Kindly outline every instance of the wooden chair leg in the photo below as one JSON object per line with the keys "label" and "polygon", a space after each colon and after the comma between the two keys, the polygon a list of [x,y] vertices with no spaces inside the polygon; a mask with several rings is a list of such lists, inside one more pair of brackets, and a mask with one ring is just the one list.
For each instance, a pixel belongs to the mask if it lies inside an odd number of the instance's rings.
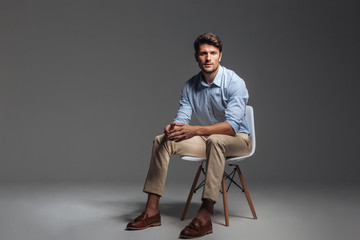
{"label": "wooden chair leg", "polygon": [[240,179],[241,184],[244,190],[245,194],[247,200],[251,211],[254,218],[255,219],[257,219],[257,217],[252,201],[246,185],[244,179],[243,175],[242,174],[238,165],[236,165],[236,169]]}
{"label": "wooden chair leg", "polygon": [[201,172],[202,168],[202,164],[201,164],[198,169],[194,180],[188,196],[187,201],[182,214],[181,219],[182,220],[184,220],[185,217],[193,195],[195,189]]}
{"label": "wooden chair leg", "polygon": [[225,174],[222,179],[222,189],[223,201],[224,209],[225,221],[225,225],[228,226],[229,226],[229,216],[228,209],[227,194],[226,189],[227,191],[225,179]]}

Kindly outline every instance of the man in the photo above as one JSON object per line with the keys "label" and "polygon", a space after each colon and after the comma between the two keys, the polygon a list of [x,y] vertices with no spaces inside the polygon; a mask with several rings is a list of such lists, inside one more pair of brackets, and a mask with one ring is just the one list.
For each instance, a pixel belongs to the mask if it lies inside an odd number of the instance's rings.
{"label": "man", "polygon": [[[205,183],[202,196],[202,204],[195,217],[188,226],[181,231],[180,238],[193,238],[212,233],[211,215],[213,211],[213,207],[217,199],[225,165],[225,157],[230,156],[241,156],[249,154],[251,150],[251,144],[248,135],[249,131],[245,118],[245,109],[248,99],[248,93],[244,81],[232,71],[220,65],[222,54],[222,43],[218,36],[212,33],[205,33],[197,38],[194,43],[195,53],[195,58],[202,72],[193,77],[184,85],[181,95],[180,106],[173,123],[166,126],[162,135],[155,137],[150,165],[144,188],[144,192],[148,193],[148,199],[144,212],[132,222],[127,225],[127,229],[138,230],[153,226],[159,226],[161,222],[158,208],[159,200],[163,192],[170,156],[171,154],[188,155],[198,157],[207,157]],[[188,125],[193,112],[203,126],[194,126]]]}

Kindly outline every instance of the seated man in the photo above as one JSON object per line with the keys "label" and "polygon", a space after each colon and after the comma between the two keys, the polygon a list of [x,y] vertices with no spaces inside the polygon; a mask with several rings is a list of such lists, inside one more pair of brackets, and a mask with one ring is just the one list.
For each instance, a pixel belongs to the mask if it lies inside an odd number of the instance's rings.
{"label": "seated man", "polygon": [[[245,109],[248,99],[248,94],[245,83],[241,78],[232,71],[220,65],[222,54],[222,43],[217,35],[210,33],[205,33],[197,38],[194,44],[195,52],[195,58],[202,71],[185,83],[181,95],[180,106],[173,123],[166,126],[162,135],[155,137],[150,165],[143,192],[148,193],[148,199],[144,212],[132,222],[127,225],[127,229],[138,230],[153,226],[159,226],[161,222],[158,208],[159,200],[162,195],[167,173],[170,155],[175,154],[206,158],[206,170],[205,183],[202,196],[202,204],[195,217],[188,226],[181,231],[180,238],[193,238],[212,233],[211,216],[214,204],[217,200],[224,170],[226,156],[247,156],[251,151],[251,144],[248,135],[249,131],[245,118]],[[203,126],[194,126],[188,125],[193,112]]]}

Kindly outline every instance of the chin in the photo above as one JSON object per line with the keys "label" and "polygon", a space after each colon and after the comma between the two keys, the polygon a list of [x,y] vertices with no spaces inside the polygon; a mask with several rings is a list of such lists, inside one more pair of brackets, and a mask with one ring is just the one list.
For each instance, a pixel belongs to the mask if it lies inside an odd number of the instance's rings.
{"label": "chin", "polygon": [[206,73],[210,74],[216,71],[218,69],[216,68],[209,69],[203,68],[202,71]]}

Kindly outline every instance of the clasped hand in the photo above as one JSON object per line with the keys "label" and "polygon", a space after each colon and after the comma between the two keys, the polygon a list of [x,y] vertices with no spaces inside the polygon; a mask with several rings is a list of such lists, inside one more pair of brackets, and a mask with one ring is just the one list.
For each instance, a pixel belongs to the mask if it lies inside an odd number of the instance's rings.
{"label": "clasped hand", "polygon": [[167,137],[169,140],[177,142],[188,139],[196,135],[196,128],[197,127],[186,124],[174,122],[165,127],[164,132]]}

